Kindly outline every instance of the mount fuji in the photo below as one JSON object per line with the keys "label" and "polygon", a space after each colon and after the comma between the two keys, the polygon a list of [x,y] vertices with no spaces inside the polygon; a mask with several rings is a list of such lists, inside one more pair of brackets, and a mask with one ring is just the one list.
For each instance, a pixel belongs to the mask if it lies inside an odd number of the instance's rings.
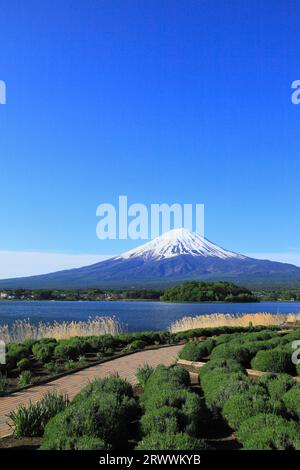
{"label": "mount fuji", "polygon": [[222,248],[197,234],[183,228],[172,230],[153,240],[139,247],[104,261],[89,266],[42,275],[3,280],[0,281],[0,287],[4,288],[55,289],[90,288],[117,288],[168,287],[187,280],[230,281],[240,284],[256,286],[289,284],[290,285],[300,283],[300,267],[289,264],[251,258]]}

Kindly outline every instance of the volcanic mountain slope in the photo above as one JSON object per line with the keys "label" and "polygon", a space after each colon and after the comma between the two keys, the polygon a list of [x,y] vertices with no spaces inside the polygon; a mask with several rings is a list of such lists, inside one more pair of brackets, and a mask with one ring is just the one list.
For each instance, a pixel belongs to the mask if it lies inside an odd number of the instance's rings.
{"label": "volcanic mountain slope", "polygon": [[177,284],[185,280],[225,280],[247,285],[258,285],[294,284],[300,282],[300,268],[293,265],[265,260],[260,260],[248,257],[223,249],[197,234],[184,229],[174,229],[137,248],[123,254],[89,266],[43,275],[4,280],[0,280],[0,288],[15,288],[19,287],[36,289],[47,288],[56,288],[64,289],[96,287],[100,288],[117,287],[136,288],[147,287],[165,287]]}

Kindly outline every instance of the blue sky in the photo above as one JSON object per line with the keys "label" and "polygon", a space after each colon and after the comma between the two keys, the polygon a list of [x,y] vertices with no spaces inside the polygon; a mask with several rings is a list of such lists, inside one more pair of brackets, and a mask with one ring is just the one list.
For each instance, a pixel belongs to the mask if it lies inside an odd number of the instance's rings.
{"label": "blue sky", "polygon": [[[289,0],[258,1],[224,0],[143,0],[76,0],[26,1],[6,0],[1,2],[0,29],[0,78],[7,84],[7,104],[0,107],[0,191],[1,213],[0,250],[1,277],[48,271],[50,252],[65,266],[75,265],[74,254],[84,264],[86,254],[107,255],[122,252],[140,243],[132,241],[99,241],[96,236],[96,206],[102,202],[117,203],[118,195],[127,194],[130,203],[205,203],[206,236],[217,244],[238,252],[277,257],[300,265],[299,217],[300,195],[300,141],[299,137],[300,107],[291,104],[291,83],[300,77],[299,53],[300,39],[297,10],[300,2]],[[46,256],[43,267],[33,261]],[[39,253],[30,261],[27,252]]]}

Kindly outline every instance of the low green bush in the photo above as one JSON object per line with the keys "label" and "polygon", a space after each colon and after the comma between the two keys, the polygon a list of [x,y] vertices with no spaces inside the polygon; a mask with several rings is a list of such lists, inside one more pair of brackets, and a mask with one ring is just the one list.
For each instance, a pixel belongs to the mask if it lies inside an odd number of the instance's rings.
{"label": "low green bush", "polygon": [[75,450],[110,450],[111,446],[110,446],[101,439],[96,437],[88,436],[83,436],[75,440],[73,446],[70,447],[74,449]]}
{"label": "low green bush", "polygon": [[160,391],[168,387],[172,390],[184,389],[186,386],[190,385],[190,377],[188,371],[182,367],[177,365],[169,367],[160,364],[150,376],[148,380],[143,394],[141,398],[142,403],[145,403],[148,399],[152,399],[152,397],[157,395]]}
{"label": "low green bush", "polygon": [[70,405],[66,410],[52,418],[46,426],[41,448],[44,450],[53,450],[76,449],[78,445],[78,441],[85,436],[89,436],[102,440],[104,449],[116,448],[121,449],[127,447],[128,433],[128,417],[130,413],[130,408],[135,399],[126,397],[122,399],[113,394],[103,393],[101,394],[94,394],[84,400],[79,401]]}
{"label": "low green bush", "polygon": [[39,341],[38,339],[28,338],[26,339],[21,343],[23,347],[24,346],[31,354],[32,352],[32,347],[35,343]]}
{"label": "low green bush", "polygon": [[262,371],[280,373],[286,373],[295,374],[295,367],[291,360],[291,354],[281,349],[274,349],[272,350],[267,350],[258,352],[251,362],[251,368]]}
{"label": "low green bush", "polygon": [[268,395],[264,394],[262,390],[253,385],[247,391],[236,393],[230,396],[225,403],[222,412],[222,414],[232,429],[238,429],[241,424],[247,419],[260,413],[273,413],[273,407],[269,400]]}
{"label": "low green bush", "polygon": [[73,360],[68,360],[64,362],[62,366],[63,366],[64,370],[68,371],[71,370],[75,369],[78,365],[78,363]]}
{"label": "low green bush", "polygon": [[226,401],[234,394],[247,391],[250,387],[250,380],[243,372],[232,372],[224,368],[215,368],[203,374],[200,373],[200,383],[204,392],[205,401],[208,408],[215,413],[221,411]]}
{"label": "low green bush", "polygon": [[188,450],[195,451],[204,450],[208,448],[204,440],[194,438],[185,433],[169,434],[156,433],[152,433],[144,437],[139,443],[136,448],[136,450]]}
{"label": "low green bush", "polygon": [[123,348],[122,352],[126,353],[130,352],[134,352],[134,351],[143,349],[147,344],[145,341],[141,340],[135,340],[130,343],[124,348]]}
{"label": "low green bush", "polygon": [[74,398],[72,404],[86,399],[93,395],[98,396],[105,393],[115,395],[121,400],[124,396],[131,398],[133,397],[133,392],[131,384],[126,380],[121,378],[117,373],[113,375],[109,376],[102,379],[96,379],[89,384],[78,394]]}
{"label": "low green bush", "polygon": [[22,359],[26,358],[29,356],[29,352],[28,348],[20,344],[14,343],[10,343],[7,345],[6,360],[6,368],[10,370],[16,367],[17,362],[18,362]]}
{"label": "low green bush", "polygon": [[53,342],[47,342],[49,343],[43,342],[36,342],[32,347],[32,352],[36,360],[40,361],[44,363],[50,360],[53,355],[53,354],[55,347],[55,343]]}
{"label": "low green bush", "polygon": [[52,373],[58,373],[60,369],[57,363],[53,362],[49,362],[44,364],[44,368],[48,371]]}
{"label": "low green bush", "polygon": [[150,434],[161,432],[174,435],[179,432],[183,432],[194,437],[198,437],[203,433],[204,425],[207,420],[207,412],[199,396],[192,392],[187,387],[189,384],[189,375],[186,370],[178,366],[168,367],[162,366],[158,366],[146,382],[144,394],[141,398],[145,413],[141,420],[143,434]]}
{"label": "low green bush", "polygon": [[198,328],[176,333],[175,332],[174,339],[177,341],[186,340],[197,337],[203,336],[207,337],[218,336],[228,334],[232,336],[236,333],[253,333],[267,330],[269,332],[278,330],[277,326],[272,327],[270,326],[253,326],[249,325],[248,327],[231,327],[227,326],[206,328]]}
{"label": "low green bush", "polygon": [[20,373],[18,380],[20,386],[26,386],[30,384],[32,380],[32,375],[30,371],[26,370],[25,370]]}
{"label": "low green bush", "polygon": [[300,419],[300,385],[298,382],[297,384],[284,394],[282,398],[287,410],[290,414],[293,417],[298,420]]}
{"label": "low green bush", "polygon": [[288,374],[283,373],[281,374],[271,373],[267,373],[258,379],[257,383],[264,386],[269,395],[272,400],[281,400],[284,394],[294,386],[295,386],[295,380]]}
{"label": "low green bush", "polygon": [[214,359],[211,359],[201,368],[200,373],[200,378],[204,376],[206,373],[215,369],[224,369],[229,372],[244,372],[245,368],[238,362],[237,361],[232,359],[227,359],[218,358]]}
{"label": "low green bush", "polygon": [[56,346],[55,347],[54,352],[54,356],[57,358],[64,360],[72,360],[77,359],[82,352],[82,344],[77,337],[66,340],[60,340]]}
{"label": "low green bush", "polygon": [[215,344],[214,339],[209,338],[204,341],[200,342],[193,340],[186,343],[179,353],[179,357],[182,359],[192,361],[200,361],[209,355],[213,349]]}
{"label": "low green bush", "polygon": [[140,386],[144,388],[147,382],[151,375],[154,371],[154,368],[148,365],[149,364],[144,364],[144,365],[138,368],[137,370],[136,377]]}
{"label": "low green bush", "polygon": [[224,343],[214,348],[211,354],[211,360],[220,359],[230,359],[238,362],[242,365],[247,365],[251,358],[251,354],[247,348],[243,344],[239,344],[232,341],[228,343]]}
{"label": "low green bush", "polygon": [[300,340],[300,328],[298,328],[293,331],[288,333],[283,336],[283,339],[288,342],[292,342],[298,340]]}
{"label": "low green bush", "polygon": [[300,441],[300,429],[299,425],[292,421],[289,421],[280,416],[272,414],[259,414],[244,421],[239,428],[237,433],[237,437],[245,449],[258,449],[256,450],[273,449],[284,450],[299,449]]}
{"label": "low green bush", "polygon": [[163,407],[150,409],[146,414],[142,416],[141,421],[141,425],[143,434],[145,435],[158,432],[161,433],[176,433],[181,431],[184,427],[184,416],[182,411],[177,408],[170,406],[163,405]]}
{"label": "low green bush", "polygon": [[290,426],[289,424],[278,429],[274,429],[273,427],[267,427],[263,428],[258,431],[253,433],[244,443],[243,448],[246,450],[299,450],[300,448],[299,438],[296,436]]}
{"label": "low green bush", "polygon": [[22,371],[28,369],[30,365],[30,360],[26,358],[25,358],[21,359],[21,360],[17,362],[17,365],[18,369]]}

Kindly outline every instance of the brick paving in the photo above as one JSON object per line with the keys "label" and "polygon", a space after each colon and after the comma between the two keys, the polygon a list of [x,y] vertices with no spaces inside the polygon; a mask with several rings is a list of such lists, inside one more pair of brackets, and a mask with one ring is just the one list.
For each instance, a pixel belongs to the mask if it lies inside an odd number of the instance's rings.
{"label": "brick paving", "polygon": [[68,394],[70,400],[86,385],[95,378],[102,378],[113,373],[118,373],[121,377],[125,378],[133,384],[136,383],[135,375],[137,368],[146,363],[154,367],[159,364],[170,365],[176,361],[177,354],[183,345],[178,345],[169,347],[151,350],[142,351],[131,355],[115,359],[105,363],[93,366],[83,370],[57,379],[49,383],[29,388],[23,391],[14,393],[8,396],[0,398],[0,438],[11,434],[11,428],[9,427],[7,414],[15,409],[21,404],[28,404],[30,401],[34,403],[40,400],[47,391],[56,391]]}

